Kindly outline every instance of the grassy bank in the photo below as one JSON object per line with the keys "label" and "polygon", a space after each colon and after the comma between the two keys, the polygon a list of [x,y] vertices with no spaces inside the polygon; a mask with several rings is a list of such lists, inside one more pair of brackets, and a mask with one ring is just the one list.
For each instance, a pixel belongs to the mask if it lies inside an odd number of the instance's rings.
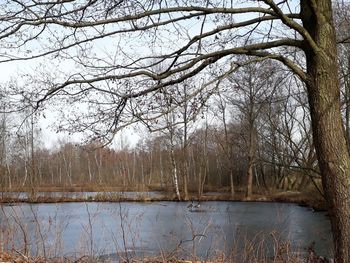
{"label": "grassy bank", "polygon": [[[73,202],[148,202],[171,201],[178,201],[175,195],[163,192],[156,196],[150,196],[147,192],[137,193],[133,196],[126,196],[121,192],[115,192],[105,191],[103,192],[99,192],[94,196],[83,196],[71,197],[63,195],[64,196],[53,196],[49,194],[44,196],[40,196],[35,194],[29,194],[28,198],[12,197],[4,195],[0,199],[0,203],[50,203]],[[324,200],[320,197],[316,197],[307,193],[287,191],[288,192],[278,192],[267,194],[254,194],[248,200],[243,193],[236,193],[233,197],[227,193],[217,193],[203,194],[201,197],[195,194],[189,195],[188,200],[207,201],[234,201],[257,202],[269,202],[292,203],[310,207],[315,210],[319,211],[326,210],[326,206]]]}
{"label": "grassy bank", "polygon": [[[284,244],[277,244],[277,249],[274,256],[266,256],[262,250],[263,248],[252,249],[248,246],[246,251],[240,252],[241,253],[227,255],[217,250],[216,256],[212,258],[204,260],[201,260],[195,257],[190,259],[177,258],[166,253],[156,256],[139,259],[135,258],[131,259],[127,259],[119,258],[117,262],[124,263],[204,263],[272,263],[270,262],[279,263],[330,263],[332,261],[323,257],[319,257],[311,250],[306,252],[292,253],[288,249],[288,245]],[[100,259],[96,257],[83,256],[77,259],[61,258],[30,257],[23,254],[18,251],[13,250],[11,251],[0,251],[0,262],[5,263],[11,262],[16,263],[88,263],[109,263],[116,262],[116,259]]]}

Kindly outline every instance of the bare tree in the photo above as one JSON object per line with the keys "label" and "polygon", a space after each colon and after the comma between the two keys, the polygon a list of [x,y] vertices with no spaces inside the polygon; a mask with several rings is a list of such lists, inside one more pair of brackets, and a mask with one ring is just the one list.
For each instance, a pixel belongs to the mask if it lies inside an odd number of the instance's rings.
{"label": "bare tree", "polygon": [[350,46],[347,41],[341,42],[343,37],[350,34],[349,26],[350,28],[349,10],[350,4],[343,1],[337,1],[335,4],[335,10],[334,12],[337,37],[340,42],[337,47],[338,47],[338,59],[340,79],[342,100],[342,107],[344,114],[344,118],[345,130],[347,139],[348,146],[350,150],[350,65]]}
{"label": "bare tree", "polygon": [[[79,131],[87,132],[93,136],[111,138],[123,124],[133,122],[132,105],[147,103],[153,94],[194,76],[202,80],[205,86],[225,77],[240,64],[233,56],[239,54],[248,56],[253,60],[274,59],[284,64],[306,84],[310,108],[314,143],[321,172],[323,185],[330,212],[334,238],[336,262],[350,262],[350,256],[350,159],[341,115],[339,74],[337,68],[337,42],[333,21],[332,0],[301,0],[296,2],[267,0],[253,1],[240,5],[231,1],[143,1],[42,1],[38,2],[4,1],[1,5],[1,28],[0,32],[1,46],[10,49],[1,55],[1,61],[25,60],[46,55],[52,55],[71,60],[77,63],[65,81],[53,78],[47,78],[37,85],[46,84],[48,88],[39,90],[38,106],[54,97],[66,95],[68,103],[85,102],[93,108],[82,116],[77,116],[71,127]],[[90,48],[94,41],[100,43],[102,48],[113,45],[112,54],[103,57],[102,52]],[[295,62],[294,49],[304,54],[305,61]],[[167,64],[166,70],[159,72],[154,70],[154,64]],[[350,41],[347,34],[337,41],[343,43]],[[127,45],[136,36],[140,44]],[[210,70],[213,64],[218,65],[217,70]],[[80,121],[83,125],[76,126]]]}
{"label": "bare tree", "polygon": [[241,133],[245,142],[245,146],[247,153],[246,192],[246,197],[250,198],[253,192],[253,181],[256,161],[256,156],[258,145],[258,121],[261,114],[269,105],[272,97],[276,90],[281,87],[285,78],[283,74],[277,74],[278,67],[270,61],[264,61],[263,63],[253,64],[249,64],[241,70],[229,77],[230,84],[232,85],[230,97],[227,99],[231,104],[238,109],[236,115],[240,116],[240,121],[242,129]]}
{"label": "bare tree", "polygon": [[[11,190],[12,186],[11,172],[9,164],[10,162],[10,155],[9,151],[10,141],[9,134],[10,136],[9,123],[9,114],[6,113],[6,104],[3,100],[5,96],[0,91],[0,103],[2,107],[0,110],[0,173],[1,181],[3,186],[7,185],[10,190]],[[6,183],[7,180],[7,184]]]}
{"label": "bare tree", "polygon": [[234,144],[235,142],[233,132],[230,128],[232,120],[227,116],[229,112],[228,102],[226,98],[225,100],[226,95],[219,92],[217,102],[217,108],[213,109],[218,111],[213,115],[215,116],[219,115],[220,123],[223,127],[223,137],[225,138],[220,138],[221,129],[216,134],[217,143],[225,155],[223,157],[225,165],[222,166],[228,166],[229,173],[230,179],[230,187],[231,197],[233,198],[235,193],[234,178],[234,164],[233,160],[234,152]]}

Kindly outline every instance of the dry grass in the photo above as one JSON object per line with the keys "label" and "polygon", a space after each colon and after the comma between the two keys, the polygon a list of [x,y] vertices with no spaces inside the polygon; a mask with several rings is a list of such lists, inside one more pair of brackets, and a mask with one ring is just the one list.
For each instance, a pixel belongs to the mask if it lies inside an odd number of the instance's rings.
{"label": "dry grass", "polygon": [[[33,190],[31,187],[13,186],[9,192],[30,192],[34,190],[36,192],[114,192],[131,191],[135,191],[139,190],[135,187],[121,187],[105,185],[89,184],[85,185],[81,185],[61,186],[36,186]],[[9,190],[7,189],[3,189],[1,190],[5,192]],[[144,189],[147,190],[149,189]]]}
{"label": "dry grass", "polygon": [[[140,193],[134,196],[124,196],[120,191],[110,191],[113,193],[101,192],[92,197],[88,197],[48,196],[32,196],[28,198],[7,197],[5,196],[0,199],[0,203],[51,203],[74,202],[148,202],[171,201],[178,201],[175,195],[164,193],[163,195],[155,197],[150,197],[149,195]],[[209,201],[223,201],[266,202],[293,203],[299,204],[299,205],[312,207],[315,211],[323,211],[327,210],[326,204],[323,199],[311,196],[306,193],[286,191],[288,192],[279,192],[267,195],[262,195],[256,194],[247,199],[244,194],[238,193],[233,197],[226,193],[214,195],[205,195],[205,194],[198,198],[196,194],[189,195],[188,200]]]}
{"label": "dry grass", "polygon": [[[133,197],[126,197],[119,194],[118,193],[129,191],[131,192],[144,191],[155,191],[162,192],[163,188],[159,185],[142,186],[126,187],[90,184],[77,184],[69,186],[54,186],[46,185],[38,186],[34,189],[26,187],[18,187],[14,186],[11,190],[11,192],[69,192],[99,192],[100,194],[94,198],[81,198],[59,197],[34,197],[27,200],[21,200],[14,198],[5,198],[0,199],[0,203],[22,202],[37,203],[54,203],[63,202],[86,201],[114,202],[117,201],[147,202],[154,201],[176,201],[176,196],[170,192],[165,192],[162,197],[151,198],[146,195],[140,195]],[[308,192],[286,191],[280,191],[273,189],[255,189],[255,194],[248,200],[245,196],[245,188],[237,186],[235,194],[232,198],[230,194],[230,189],[226,187],[219,188],[206,186],[204,191],[211,192],[217,192],[220,194],[214,195],[208,195],[204,193],[202,196],[198,196],[194,189],[188,198],[189,200],[212,201],[254,201],[277,202],[290,202],[312,207],[316,210],[326,210],[326,205],[324,199],[314,189],[313,191],[309,189]],[[1,191],[6,192],[6,188]],[[116,193],[111,195],[111,192]]]}
{"label": "dry grass", "polygon": [[[218,252],[216,257],[208,260],[192,260],[171,258],[167,258],[163,256],[152,257],[140,259],[131,259],[127,261],[118,261],[125,263],[193,263],[272,263],[270,262],[277,263],[327,263],[332,262],[321,257],[314,256],[302,257],[298,255],[292,256],[278,256],[274,258],[259,259],[252,257],[243,260],[228,256],[223,253]],[[92,263],[105,262],[107,263],[115,261],[92,259],[88,257],[82,257],[78,259],[73,260],[67,259],[47,259],[40,257],[28,257],[16,251],[9,252],[0,252],[0,263],[74,263]]]}

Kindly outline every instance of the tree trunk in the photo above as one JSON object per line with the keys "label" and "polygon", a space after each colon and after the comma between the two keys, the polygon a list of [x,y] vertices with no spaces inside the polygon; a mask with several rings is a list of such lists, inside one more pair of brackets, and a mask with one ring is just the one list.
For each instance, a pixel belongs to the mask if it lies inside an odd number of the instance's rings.
{"label": "tree trunk", "polygon": [[[183,182],[183,189],[184,193],[183,196],[183,200],[186,201],[188,200],[188,172],[187,163],[184,163],[184,167]],[[187,160],[184,161],[187,162]]]}
{"label": "tree trunk", "polygon": [[101,151],[99,148],[98,153],[95,149],[94,157],[95,155],[95,160],[97,168],[98,176],[98,181],[99,185],[102,185],[102,178],[101,174],[102,164]]}
{"label": "tree trunk", "polygon": [[[184,111],[183,116],[184,123],[183,132],[183,143],[182,147],[183,155],[183,191],[184,195],[183,198],[185,201],[188,200],[188,178],[189,180],[188,171],[188,148],[187,150],[188,142],[188,124],[187,105],[187,100],[185,99]],[[187,98],[187,92],[186,85],[184,85],[184,93]]]}
{"label": "tree trunk", "polygon": [[24,162],[24,179],[22,183],[22,187],[24,187],[26,183],[28,175],[27,161],[25,159]]}
{"label": "tree trunk", "polygon": [[320,168],[324,190],[329,209],[335,249],[335,262],[340,263],[350,262],[350,158],[347,146],[345,133],[342,121],[340,106],[340,93],[337,66],[337,60],[336,39],[332,16],[332,4],[330,0],[321,0],[315,1],[301,0],[301,13],[304,26],[308,31],[315,42],[317,46],[318,50],[312,49],[307,43],[305,49],[307,64],[307,71],[308,77],[307,86],[313,130],[313,138]]}
{"label": "tree trunk", "polygon": [[230,168],[230,188],[231,198],[234,198],[235,194],[234,181],[233,172],[233,168]]}
{"label": "tree trunk", "polygon": [[175,191],[178,201],[181,201],[181,198],[179,189],[178,178],[177,167],[175,158],[174,154],[173,143],[171,146],[170,156],[172,169],[172,176],[174,184]]}
{"label": "tree trunk", "polygon": [[[350,54],[348,56],[348,67],[346,72],[345,87],[345,102],[346,100],[345,109],[345,119],[346,123],[345,127],[346,131],[346,138],[348,146],[348,152],[350,148]],[[348,51],[350,52],[350,50]]]}
{"label": "tree trunk", "polygon": [[187,140],[185,145],[184,143],[184,145],[182,150],[183,166],[182,172],[183,186],[183,200],[186,201],[188,200],[188,182],[189,174],[188,176],[189,171],[188,164],[188,155],[187,144]]}
{"label": "tree trunk", "polygon": [[246,194],[246,198],[249,200],[251,198],[253,191],[253,164],[251,158],[248,163],[247,174],[247,183]]}
{"label": "tree trunk", "polygon": [[345,120],[346,124],[345,127],[346,131],[346,135],[348,150],[350,149],[350,54],[348,57],[348,66],[346,74],[347,76],[345,80],[345,102],[346,100],[345,107]]}
{"label": "tree trunk", "polygon": [[255,148],[256,150],[255,139],[254,122],[253,118],[250,117],[249,127],[249,131],[248,160],[248,164],[246,176],[246,198],[249,199],[251,198],[253,191],[253,171],[255,159]]}
{"label": "tree trunk", "polygon": [[163,168],[162,152],[163,151],[159,150],[159,154],[160,168],[159,166],[160,172],[160,185],[163,190],[164,175]]}
{"label": "tree trunk", "polygon": [[92,175],[90,161],[89,155],[87,153],[87,164],[88,168],[89,180],[90,184],[92,181]]}
{"label": "tree trunk", "polygon": [[9,183],[8,184],[9,190],[12,190],[12,185],[11,172],[10,167],[8,163],[6,163],[7,174]]}

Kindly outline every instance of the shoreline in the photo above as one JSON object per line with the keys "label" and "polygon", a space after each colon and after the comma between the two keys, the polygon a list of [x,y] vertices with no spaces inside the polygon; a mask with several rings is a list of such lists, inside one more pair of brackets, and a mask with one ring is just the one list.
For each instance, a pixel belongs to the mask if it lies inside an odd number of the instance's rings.
{"label": "shoreline", "polygon": [[[256,194],[249,198],[246,198],[241,195],[238,195],[232,198],[229,194],[216,194],[204,195],[199,198],[195,195],[190,195],[188,199],[179,201],[174,195],[164,194],[161,196],[153,197],[149,196],[148,192],[143,192],[133,197],[125,196],[121,193],[111,193],[97,192],[96,196],[80,197],[56,196],[35,196],[26,198],[14,197],[4,197],[0,198],[0,204],[30,204],[59,203],[82,202],[128,202],[138,202],[142,203],[161,202],[188,202],[192,200],[203,202],[217,201],[228,202],[257,202],[280,203],[293,203],[302,206],[309,207],[314,211],[328,211],[324,200],[306,197],[305,194],[293,192],[283,192],[272,195],[262,195]],[[84,192],[73,192],[78,194]],[[51,194],[55,192],[47,192]]]}

